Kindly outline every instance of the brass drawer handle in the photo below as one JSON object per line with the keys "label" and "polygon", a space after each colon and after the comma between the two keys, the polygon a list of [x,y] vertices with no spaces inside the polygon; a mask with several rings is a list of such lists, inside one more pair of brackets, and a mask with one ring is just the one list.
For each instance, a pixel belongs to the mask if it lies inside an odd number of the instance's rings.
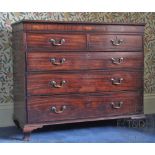
{"label": "brass drawer handle", "polygon": [[124,78],[117,78],[119,79],[113,78],[111,78],[112,84],[115,85],[120,85],[122,83],[123,79]]}
{"label": "brass drawer handle", "polygon": [[120,102],[111,102],[112,108],[116,109],[120,109],[122,107],[123,103],[122,101]]}
{"label": "brass drawer handle", "polygon": [[65,58],[60,59],[58,63],[55,58],[50,58],[50,62],[54,65],[59,65],[63,64],[66,60]]}
{"label": "brass drawer handle", "polygon": [[58,85],[56,81],[50,81],[50,83],[52,86],[52,87],[56,88],[60,88],[64,86],[65,83],[66,85],[66,81],[64,80],[63,79],[60,83],[60,85]]}
{"label": "brass drawer handle", "polygon": [[123,61],[124,60],[123,57],[119,57],[121,58],[111,58],[113,64],[121,64]]}
{"label": "brass drawer handle", "polygon": [[51,111],[57,114],[59,114],[63,113],[66,108],[66,106],[65,105],[61,107],[60,110],[56,110],[58,109],[54,106],[51,107]]}
{"label": "brass drawer handle", "polygon": [[52,39],[50,39],[50,41],[52,44],[52,45],[56,46],[60,46],[64,44],[65,43],[65,39],[58,40]]}
{"label": "brass drawer handle", "polygon": [[122,39],[118,39],[116,35],[116,39],[115,40],[111,40],[112,44],[112,45],[116,46],[120,46],[123,42],[123,40]]}

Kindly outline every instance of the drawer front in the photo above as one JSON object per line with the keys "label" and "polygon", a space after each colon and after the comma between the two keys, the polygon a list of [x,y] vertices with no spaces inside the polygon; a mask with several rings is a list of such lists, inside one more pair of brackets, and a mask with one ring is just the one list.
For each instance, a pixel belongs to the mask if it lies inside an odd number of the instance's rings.
{"label": "drawer front", "polygon": [[101,69],[112,68],[116,69],[119,68],[125,69],[129,68],[134,69],[138,69],[143,68],[143,54],[140,52],[133,52],[135,53],[129,52],[68,52],[63,52],[59,53],[53,52],[55,53],[47,52],[29,52],[27,56],[27,61],[28,71],[40,71],[61,70],[72,70]]}
{"label": "drawer front", "polygon": [[27,85],[28,94],[32,95],[51,94],[55,94],[74,93],[83,93],[98,92],[109,91],[130,90],[134,90],[141,89],[142,87],[142,75],[143,75],[141,71],[137,72],[121,71],[86,71],[80,72],[65,73],[63,72],[57,73],[31,74],[33,73],[29,74],[28,73],[27,80],[28,78]]}
{"label": "drawer front", "polygon": [[28,48],[42,48],[52,50],[82,50],[86,49],[86,36],[81,34],[73,34],[75,35],[69,34],[38,34],[28,33],[27,36],[27,44]]}
{"label": "drawer front", "polygon": [[89,40],[89,48],[90,50],[94,50],[99,51],[99,50],[108,51],[142,51],[143,49],[143,39],[142,35],[90,35]]}
{"label": "drawer front", "polygon": [[93,118],[110,116],[123,115],[142,113],[143,109],[142,104],[142,94],[139,92],[122,92],[118,93],[106,93],[102,95],[96,95],[92,96],[88,95],[58,95],[50,97],[28,97],[27,103],[28,111],[28,123],[34,123],[41,122],[71,120],[86,118]]}

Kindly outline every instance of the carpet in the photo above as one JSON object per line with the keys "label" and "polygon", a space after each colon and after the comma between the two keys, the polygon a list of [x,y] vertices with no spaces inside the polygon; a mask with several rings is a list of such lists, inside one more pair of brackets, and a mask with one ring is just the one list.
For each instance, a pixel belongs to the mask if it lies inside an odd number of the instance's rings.
{"label": "carpet", "polygon": [[[140,127],[123,124],[122,126],[121,122],[118,126],[118,121],[114,120],[109,120],[111,121],[104,121],[84,123],[66,124],[62,125],[46,126],[44,128],[36,130],[32,132],[30,140],[28,143],[154,143],[155,141],[155,128],[151,126],[151,127],[145,125],[145,126]],[[6,127],[4,128],[0,128],[0,143],[25,143],[22,139],[22,132],[16,127]]]}

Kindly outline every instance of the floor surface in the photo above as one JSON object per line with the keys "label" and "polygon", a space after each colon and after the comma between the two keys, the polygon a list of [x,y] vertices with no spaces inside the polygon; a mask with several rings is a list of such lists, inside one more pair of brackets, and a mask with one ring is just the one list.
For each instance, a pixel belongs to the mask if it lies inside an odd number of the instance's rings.
{"label": "floor surface", "polygon": [[[35,131],[31,134],[31,137],[29,143],[140,143],[154,143],[155,141],[155,129],[151,121],[151,127],[149,123],[144,125],[143,122],[136,123],[141,125],[134,125],[134,122],[130,122],[130,126],[127,122],[127,124],[116,121],[112,120],[114,121],[105,121],[86,123],[80,123],[63,125],[49,126],[43,128]],[[6,128],[0,128],[0,143],[23,143],[22,136],[22,132],[16,127],[8,127]]]}

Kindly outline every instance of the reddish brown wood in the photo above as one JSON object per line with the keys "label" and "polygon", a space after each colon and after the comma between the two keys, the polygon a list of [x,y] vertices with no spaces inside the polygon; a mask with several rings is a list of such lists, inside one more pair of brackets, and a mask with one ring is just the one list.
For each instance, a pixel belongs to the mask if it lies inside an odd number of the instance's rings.
{"label": "reddish brown wood", "polygon": [[[106,68],[113,69],[142,69],[143,63],[143,57],[142,52],[133,52],[135,53],[127,52],[90,52],[60,52],[62,53],[54,52],[54,53],[42,51],[40,52],[32,51],[34,52],[29,52],[27,55],[27,63],[28,71],[43,71],[62,70],[79,70],[98,69],[102,69]],[[119,64],[115,64],[112,58],[116,59],[117,63],[118,59],[123,58],[123,61]],[[60,64],[58,65],[53,64],[51,61],[52,58],[55,58],[56,62]],[[64,57],[65,58],[65,62],[61,64],[61,61]]]}
{"label": "reddish brown wood", "polygon": [[25,61],[24,44],[24,33],[20,32],[15,32],[17,33],[13,33],[13,40],[12,38],[13,44],[13,79],[14,87],[13,85],[14,105],[14,114],[13,118],[16,123],[17,119],[19,123],[20,128],[21,127],[25,124],[27,120],[26,105],[25,98],[26,100],[26,92],[25,69]]}
{"label": "reddish brown wood", "polygon": [[[14,66],[14,95],[15,99],[14,120],[20,124],[18,125],[22,128],[25,135],[25,140],[28,140],[31,132],[35,129],[42,127],[44,125],[68,123],[122,118],[137,117],[142,116],[143,112],[143,62],[143,37],[144,25],[140,24],[94,23],[57,22],[43,21],[24,21],[12,25],[13,29],[13,44]],[[61,80],[66,80],[66,82],[62,88],[51,88],[49,81],[54,80],[60,84]],[[59,44],[61,39],[65,39],[65,42],[61,46],[56,46],[48,40],[56,39]],[[123,78],[121,85],[113,85],[111,79],[112,78]],[[48,60],[51,58],[55,58],[56,63],[60,63],[62,58],[66,58],[63,64],[54,65]],[[116,35],[118,40],[123,40],[120,45],[114,46],[111,41],[116,39]],[[122,100],[123,104],[119,109],[112,108],[111,102],[114,102],[117,108]],[[119,80],[114,81],[119,83]],[[57,115],[54,111],[58,113]]]}
{"label": "reddish brown wood", "polygon": [[71,32],[75,31],[79,32],[102,32],[107,33],[111,32],[118,33],[128,33],[126,32],[135,33],[143,33],[145,24],[141,23],[142,24],[132,23],[106,23],[100,22],[102,23],[96,22],[62,22],[54,21],[56,22],[50,21],[43,21],[35,20],[35,22],[31,20],[25,20],[16,23],[12,25],[14,26],[23,25],[23,27],[24,31],[41,31],[39,32],[46,31],[51,31],[56,32],[54,31],[66,32],[71,31]]}
{"label": "reddish brown wood", "polygon": [[70,120],[65,120],[55,121],[51,122],[53,121],[47,122],[38,123],[36,124],[40,124],[44,126],[49,125],[64,124],[72,123],[81,122],[88,122],[106,120],[122,119],[142,119],[146,118],[146,115],[138,113],[135,114],[123,115],[107,116],[99,117],[93,118],[95,117],[89,118],[76,119]]}
{"label": "reddish brown wood", "polygon": [[83,21],[82,22],[80,21],[58,21],[42,20],[34,20],[36,21],[32,20],[25,19],[18,21],[12,24],[12,26],[22,23],[28,23],[33,25],[42,23],[43,24],[47,25],[48,24],[52,25],[57,24],[61,25],[62,23],[62,25],[66,24],[73,25],[71,24],[79,26],[77,25],[93,25],[91,26],[95,25],[93,26],[99,25],[103,25],[101,26],[106,25],[110,25],[108,26],[112,25],[116,25],[114,26],[118,25],[131,26],[145,26],[145,23],[120,23],[114,22],[110,23],[106,22],[89,22],[85,21],[87,22]]}
{"label": "reddish brown wood", "polygon": [[[99,34],[89,35],[89,41],[88,39],[86,43],[86,35],[68,34],[39,34],[28,33],[27,36],[27,46],[30,48],[46,48],[50,50],[73,50],[77,50],[104,51],[142,51],[143,49],[142,42],[142,35],[115,35],[117,34],[109,35],[103,35]],[[62,45],[58,46],[54,46],[50,41],[50,39],[53,39],[59,42],[60,42],[61,39],[64,39],[65,41]],[[118,40],[123,40],[123,42],[118,46],[116,46],[112,44],[112,40],[116,40],[116,36]],[[86,44],[88,44],[88,48],[87,50]]]}
{"label": "reddish brown wood", "polygon": [[[74,34],[38,34],[28,33],[27,36],[27,46],[30,48],[47,48],[51,50],[85,50],[86,48],[86,35]],[[50,39],[54,39],[55,40],[59,43],[63,38],[65,41],[62,45],[58,46],[53,45]]]}
{"label": "reddish brown wood", "polygon": [[[100,51],[98,50],[107,51],[142,51],[143,49],[143,45],[142,47],[143,40],[141,39],[143,39],[142,35],[116,35],[118,34],[112,35],[99,35],[93,34],[95,35],[90,35],[89,40],[89,49],[94,51],[95,50]],[[116,41],[116,36],[118,40],[122,40],[122,43],[120,45],[116,46],[112,44],[112,40]]]}
{"label": "reddish brown wood", "polygon": [[[99,117],[106,116],[124,115],[129,114],[142,113],[143,109],[141,105],[142,98],[141,97],[141,93],[139,92],[119,92],[115,93],[107,93],[99,95],[95,95],[91,96],[89,94],[81,95],[67,95],[63,95],[48,97],[32,97],[28,98],[28,122],[30,123],[55,121],[68,120],[87,118]],[[123,102],[122,106],[118,109],[114,109],[111,104],[113,101],[116,105],[119,101]],[[62,113],[58,114],[51,110],[52,107],[56,107],[58,111],[62,110],[62,106],[66,106],[66,108]]]}
{"label": "reddish brown wood", "polygon": [[23,137],[24,142],[25,141],[29,141],[31,132],[36,129],[41,128],[44,126],[41,124],[26,124],[25,126],[24,124],[23,130],[23,134],[24,132]]}
{"label": "reddish brown wood", "polygon": [[[129,90],[133,90],[142,89],[142,72],[138,71],[135,72],[131,71],[90,71],[85,71],[80,73],[78,72],[66,73],[62,72],[58,73],[54,73],[34,74],[29,74],[27,77],[28,81],[27,82],[27,90],[29,95],[39,95],[46,94],[44,95],[71,93],[88,93],[95,92],[112,91]],[[51,83],[51,81],[55,81],[59,86],[64,79],[67,82],[60,88],[54,88]],[[120,85],[116,85],[112,84],[112,78],[116,79],[119,82],[117,79],[123,78],[123,80]]]}

